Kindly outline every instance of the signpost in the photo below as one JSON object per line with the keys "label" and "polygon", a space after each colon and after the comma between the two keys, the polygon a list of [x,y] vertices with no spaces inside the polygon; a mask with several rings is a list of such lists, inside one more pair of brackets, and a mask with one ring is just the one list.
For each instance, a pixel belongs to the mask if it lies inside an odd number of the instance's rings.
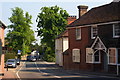
{"label": "signpost", "polygon": [[18,55],[21,55],[21,50],[18,50]]}

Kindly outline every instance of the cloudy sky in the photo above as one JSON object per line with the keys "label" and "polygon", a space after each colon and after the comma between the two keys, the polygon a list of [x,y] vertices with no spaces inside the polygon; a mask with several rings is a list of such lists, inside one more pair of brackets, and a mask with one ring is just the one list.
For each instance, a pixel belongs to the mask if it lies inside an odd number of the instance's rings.
{"label": "cloudy sky", "polygon": [[[40,9],[45,6],[47,6],[48,7],[57,5],[65,10],[68,10],[66,11],[70,14],[68,15],[74,15],[78,16],[78,11],[77,6],[80,5],[86,5],[90,8],[87,9],[89,10],[94,7],[96,7],[107,4],[113,1],[114,0],[0,0],[0,20],[4,22],[7,25],[11,24],[10,23],[8,19],[11,15],[12,13],[11,8],[19,7],[23,9],[25,13],[26,12],[27,12],[32,15],[32,23],[33,21],[32,28],[35,32],[37,28],[36,25],[37,27],[36,19],[39,12],[40,14]],[[37,33],[35,33],[36,38],[38,41],[36,42],[40,43],[40,39],[41,38],[37,37]],[[7,33],[7,28],[5,31],[5,36]]]}

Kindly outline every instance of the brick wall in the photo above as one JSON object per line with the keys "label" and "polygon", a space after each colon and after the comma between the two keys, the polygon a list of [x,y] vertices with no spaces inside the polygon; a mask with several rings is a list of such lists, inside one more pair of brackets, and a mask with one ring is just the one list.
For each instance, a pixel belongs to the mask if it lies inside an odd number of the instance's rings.
{"label": "brick wall", "polygon": [[[0,51],[1,55],[0,53],[0,74],[4,74],[4,53],[2,52],[2,48]],[[4,27],[0,27],[0,38],[1,42],[0,40],[1,45],[0,46],[1,48],[4,47]]]}
{"label": "brick wall", "polygon": [[[90,35],[89,31],[90,28],[86,27],[83,27],[81,31],[82,36],[81,34],[81,40],[76,40],[76,35],[75,31],[76,33],[76,28],[72,28],[68,29],[68,35],[70,35],[69,38],[69,55],[64,55],[64,67],[65,69],[69,69],[84,70],[90,70],[91,69],[92,71],[92,65],[90,64],[86,64],[86,48],[88,45],[89,40],[90,42],[89,38],[90,40],[90,36],[88,38],[88,35]],[[76,48],[80,49],[80,57],[81,55],[80,59],[80,63],[74,63],[72,60],[72,51],[75,47]]]}

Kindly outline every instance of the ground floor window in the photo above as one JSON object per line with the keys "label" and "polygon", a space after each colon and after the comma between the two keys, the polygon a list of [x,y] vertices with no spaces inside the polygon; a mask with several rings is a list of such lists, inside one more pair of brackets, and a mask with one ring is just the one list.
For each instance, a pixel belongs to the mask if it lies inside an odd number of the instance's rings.
{"label": "ground floor window", "polygon": [[72,58],[73,62],[80,62],[80,49],[73,49],[72,52]]}
{"label": "ground floor window", "polygon": [[93,63],[93,52],[94,52],[92,48],[86,48],[86,63]]}
{"label": "ground floor window", "polygon": [[108,50],[109,56],[109,61],[108,59],[109,63],[110,64],[116,64],[116,48],[109,48],[109,52]]}

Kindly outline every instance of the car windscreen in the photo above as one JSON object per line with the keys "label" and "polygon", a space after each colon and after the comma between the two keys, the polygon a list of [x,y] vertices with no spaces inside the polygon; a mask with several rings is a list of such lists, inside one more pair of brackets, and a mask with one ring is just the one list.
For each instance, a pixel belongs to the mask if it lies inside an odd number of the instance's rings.
{"label": "car windscreen", "polygon": [[13,60],[9,60],[6,62],[16,62]]}

